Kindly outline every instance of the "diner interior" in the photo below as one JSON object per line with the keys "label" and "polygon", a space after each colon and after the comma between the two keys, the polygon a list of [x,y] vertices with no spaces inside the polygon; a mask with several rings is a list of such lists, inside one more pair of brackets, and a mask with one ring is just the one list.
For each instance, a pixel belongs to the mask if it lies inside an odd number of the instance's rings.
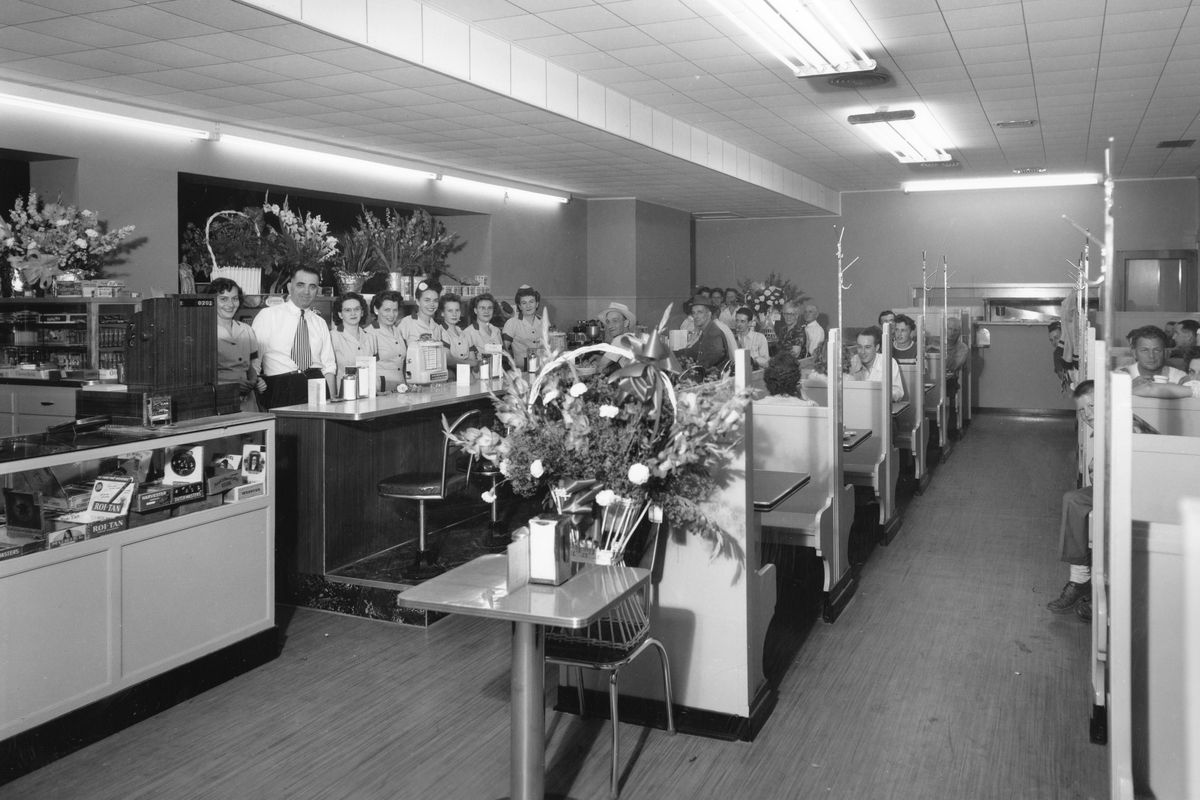
{"label": "diner interior", "polygon": [[[805,383],[809,407],[763,404],[764,376],[740,360],[726,372],[756,395],[712,513],[731,521],[743,551],[732,560],[670,521],[640,561],[619,572],[650,599],[650,636],[665,643],[673,686],[665,692],[653,652],[622,671],[619,722],[603,681],[550,662],[518,665],[527,633],[543,646],[527,615],[487,617],[430,600],[440,578],[408,571],[427,534],[448,568],[513,556],[508,535],[541,509],[510,493],[480,500],[496,476],[465,476],[472,488],[447,502],[383,493],[384,480],[444,460],[443,414],[474,412],[473,424],[492,423],[494,381],[447,399],[422,386],[393,417],[383,403],[286,405],[243,436],[276,442],[263,527],[271,620],[251,643],[181,660],[147,682],[0,729],[0,798],[491,797],[835,798],[1194,797],[1200,792],[1200,654],[1191,584],[1200,519],[1188,503],[1200,400],[1143,398],[1115,368],[1135,361],[1127,331],[1199,317],[1200,153],[1200,10],[1189,0],[850,0],[791,4],[839,15],[871,61],[816,74],[787,63],[715,0],[6,0],[0,7],[0,200],[36,192],[100,211],[111,226],[135,225],[140,242],[113,271],[140,299],[179,294],[188,204],[205,191],[231,190],[355,216],[359,209],[426,210],[465,244],[447,258],[448,273],[484,279],[495,299],[519,308],[518,290],[535,286],[547,325],[575,334],[619,303],[647,334],[679,328],[701,287],[751,287],[778,276],[811,300],[828,345],[827,384]],[[1093,456],[1097,477],[1091,527],[1095,617],[1049,611],[1067,576],[1058,534],[1064,493],[1090,483]],[[860,379],[840,369],[886,308],[916,320],[920,353],[889,413],[890,376]],[[39,648],[11,648],[0,625],[0,724],[27,690],[9,677],[41,673]],[[1046,324],[1072,314],[1079,365],[1067,383],[1054,371]],[[1133,264],[1152,259],[1191,271],[1147,306]],[[20,564],[46,554],[0,561],[0,615],[18,605]],[[1086,377],[1096,383],[1095,452],[1071,388]],[[880,143],[875,128],[916,120],[933,143]],[[760,506],[763,472],[805,475]],[[219,616],[208,604],[182,601],[162,615]],[[998,179],[977,187],[908,185],[933,180]],[[1134,413],[1167,435],[1129,434]],[[874,344],[891,364],[892,324]],[[799,509],[797,497],[815,490],[823,506]],[[871,431],[861,451],[841,429]],[[663,694],[675,703],[669,734]]]}

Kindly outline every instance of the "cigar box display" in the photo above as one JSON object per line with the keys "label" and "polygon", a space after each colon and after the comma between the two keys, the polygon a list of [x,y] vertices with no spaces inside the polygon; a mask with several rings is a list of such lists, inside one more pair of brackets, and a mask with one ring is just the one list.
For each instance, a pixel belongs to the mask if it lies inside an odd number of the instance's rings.
{"label": "cigar box display", "polygon": [[64,541],[81,540],[125,529],[128,522],[128,515],[134,492],[135,484],[133,479],[124,475],[99,476],[94,482],[87,508],[82,511],[60,515],[54,519],[55,535],[48,535],[48,547],[59,546]]}

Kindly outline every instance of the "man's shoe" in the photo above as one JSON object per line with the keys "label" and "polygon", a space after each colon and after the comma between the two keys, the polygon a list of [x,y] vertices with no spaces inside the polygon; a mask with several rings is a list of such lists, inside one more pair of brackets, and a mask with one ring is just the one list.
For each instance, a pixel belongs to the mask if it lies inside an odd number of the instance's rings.
{"label": "man's shoe", "polygon": [[1069,613],[1085,600],[1090,601],[1090,580],[1086,583],[1068,582],[1057,599],[1047,604],[1047,608],[1052,612],[1058,614]]}
{"label": "man's shoe", "polygon": [[1092,618],[1092,605],[1090,596],[1082,602],[1078,604],[1075,610],[1076,613],[1083,621],[1090,622]]}

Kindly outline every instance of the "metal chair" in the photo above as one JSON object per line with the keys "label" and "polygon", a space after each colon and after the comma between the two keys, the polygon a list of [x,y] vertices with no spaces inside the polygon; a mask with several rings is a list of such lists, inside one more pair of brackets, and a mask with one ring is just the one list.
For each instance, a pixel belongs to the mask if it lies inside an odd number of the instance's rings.
{"label": "metal chair", "polygon": [[[443,443],[443,454],[440,470],[429,470],[396,474],[378,482],[377,491],[380,496],[395,499],[417,500],[419,504],[418,548],[414,564],[406,573],[406,577],[420,579],[431,577],[445,570],[436,559],[436,554],[427,547],[426,502],[432,500],[443,500],[470,479],[470,465],[464,478],[461,482],[454,467],[453,456],[457,449],[447,436]],[[470,410],[461,415],[447,428],[452,434],[469,418],[477,414],[479,410]]]}
{"label": "metal chair", "polygon": [[580,714],[584,716],[585,710],[582,669],[607,671],[609,675],[609,699],[612,724],[612,741],[610,797],[619,797],[618,779],[619,729],[618,706],[618,671],[651,647],[658,650],[662,668],[667,716],[667,733],[675,734],[670,673],[668,656],[662,643],[649,636],[650,588],[654,573],[660,520],[654,521],[653,532],[647,542],[651,555],[650,567],[652,576],[641,592],[624,601],[595,623],[583,629],[548,628],[545,637],[545,662],[575,669],[575,677]]}

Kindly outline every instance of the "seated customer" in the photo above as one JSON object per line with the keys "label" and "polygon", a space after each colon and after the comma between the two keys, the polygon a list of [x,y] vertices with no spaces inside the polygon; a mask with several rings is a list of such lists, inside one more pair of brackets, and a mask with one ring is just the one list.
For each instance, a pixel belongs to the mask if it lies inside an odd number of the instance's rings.
{"label": "seated customer", "polygon": [[[855,380],[883,382],[885,364],[880,354],[882,340],[882,330],[875,325],[867,328],[858,335],[856,351],[850,360],[849,377]],[[901,400],[904,396],[904,386],[899,367],[895,360],[891,359],[889,364],[892,384],[891,395],[893,400]]]}
{"label": "seated customer", "polygon": [[788,350],[771,357],[764,371],[763,378],[769,396],[755,401],[759,403],[784,404],[814,406],[818,404],[804,397],[800,382],[801,378],[801,369],[798,361]]}
{"label": "seated customer", "polygon": [[692,300],[691,311],[694,330],[689,335],[689,345],[675,352],[682,358],[687,359],[705,371],[722,368],[729,359],[728,347],[725,337],[714,316],[711,301],[706,295],[697,294]]}
{"label": "seated customer", "polygon": [[889,309],[881,311],[878,315],[877,320],[878,325],[882,330],[883,324],[890,322],[894,323],[896,318],[895,312]]}
{"label": "seated customer", "polygon": [[1174,346],[1167,355],[1167,364],[1182,370],[1187,370],[1187,363],[1183,356],[1183,352],[1187,349],[1197,345],[1197,333],[1200,329],[1200,324],[1191,318],[1177,322],[1173,338]]}
{"label": "seated customer", "polygon": [[[1060,523],[1060,559],[1069,565],[1069,578],[1058,598],[1046,605],[1052,613],[1061,614],[1073,611],[1086,620],[1091,619],[1091,551],[1088,526],[1088,518],[1093,506],[1093,492],[1090,479],[1093,466],[1090,462],[1087,467],[1090,485],[1064,493]],[[1085,380],[1074,389],[1075,406],[1081,423],[1089,428],[1089,438],[1094,433],[1094,385],[1092,380]],[[1135,414],[1132,419],[1134,433],[1157,433]]]}
{"label": "seated customer", "polygon": [[915,364],[918,356],[915,338],[915,321],[910,317],[904,314],[894,315],[893,330],[892,357],[900,364]]}
{"label": "seated customer", "polygon": [[749,353],[754,369],[762,369],[766,367],[770,359],[768,343],[763,334],[753,330],[754,313],[749,307],[740,307],[734,317],[734,330],[736,343],[739,348],[746,349]]}
{"label": "seated customer", "polygon": [[797,301],[788,301],[783,305],[781,313],[782,319],[775,322],[774,327],[779,351],[789,351],[798,359],[806,358],[809,354],[807,344],[807,336],[802,316],[802,304]]}
{"label": "seated customer", "polygon": [[1167,347],[1167,337],[1165,332],[1155,326],[1150,325],[1136,329],[1129,334],[1135,362],[1120,369],[1133,377],[1133,386],[1135,394],[1141,386],[1152,383],[1177,384],[1186,379],[1186,373],[1165,363],[1165,355]]}

